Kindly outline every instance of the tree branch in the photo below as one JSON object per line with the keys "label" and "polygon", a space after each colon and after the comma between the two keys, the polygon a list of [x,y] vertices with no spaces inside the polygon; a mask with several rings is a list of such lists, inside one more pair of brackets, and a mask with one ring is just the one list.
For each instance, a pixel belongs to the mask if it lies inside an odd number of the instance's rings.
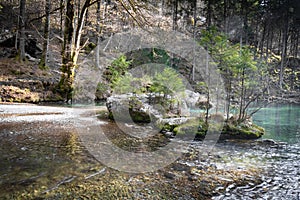
{"label": "tree branch", "polygon": [[[37,20],[44,19],[42,18],[46,17],[46,14],[45,14],[41,16],[36,18],[31,19],[28,23],[31,23]],[[50,15],[63,8],[65,6],[61,6],[57,8],[56,8],[50,12]]]}

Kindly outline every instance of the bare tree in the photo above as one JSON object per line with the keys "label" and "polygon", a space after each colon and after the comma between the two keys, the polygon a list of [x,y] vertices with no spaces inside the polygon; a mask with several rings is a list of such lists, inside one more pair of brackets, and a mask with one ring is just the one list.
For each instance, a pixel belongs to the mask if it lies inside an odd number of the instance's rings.
{"label": "bare tree", "polygon": [[288,13],[286,13],[285,16],[285,20],[283,24],[282,37],[282,42],[281,57],[280,70],[279,79],[279,83],[280,89],[282,89],[283,83],[284,68],[286,57],[287,48],[288,32],[288,22],[289,18],[288,17]]}
{"label": "bare tree", "polygon": [[49,40],[50,24],[50,18],[51,4],[51,0],[46,0],[45,9],[46,16],[44,28],[44,38],[42,55],[40,63],[40,68],[44,69],[46,68],[46,64],[48,57]]}
{"label": "bare tree", "polygon": [[20,34],[19,47],[19,57],[20,61],[24,61],[26,57],[25,56],[25,41],[26,37],[25,32],[25,28],[26,8],[26,0],[20,0],[20,6],[19,23],[19,30]]}
{"label": "bare tree", "polygon": [[99,46],[101,41],[100,41],[101,25],[101,11],[100,13],[101,7],[101,3],[99,0],[97,3],[97,40],[96,55],[96,62],[98,69],[100,66],[100,46]]}

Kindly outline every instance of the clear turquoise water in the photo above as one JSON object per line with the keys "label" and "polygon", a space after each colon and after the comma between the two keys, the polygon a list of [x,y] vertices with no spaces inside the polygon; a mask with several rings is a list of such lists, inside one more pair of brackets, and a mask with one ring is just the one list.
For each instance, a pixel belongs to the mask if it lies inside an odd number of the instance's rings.
{"label": "clear turquoise water", "polygon": [[293,144],[297,143],[300,144],[300,105],[292,104],[269,104],[268,106],[263,108],[253,115],[253,122],[265,128],[266,133],[262,138],[269,139],[273,139],[277,141],[287,142]]}

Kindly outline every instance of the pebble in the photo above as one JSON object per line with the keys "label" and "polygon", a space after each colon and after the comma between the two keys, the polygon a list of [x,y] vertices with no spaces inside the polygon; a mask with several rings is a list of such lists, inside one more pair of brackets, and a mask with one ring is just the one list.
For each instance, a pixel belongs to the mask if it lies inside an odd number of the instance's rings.
{"label": "pebble", "polygon": [[169,179],[173,179],[177,176],[174,174],[169,172],[165,172],[164,175],[164,176]]}
{"label": "pebble", "polygon": [[21,150],[23,151],[25,151],[29,148],[25,147],[22,147]]}
{"label": "pebble", "polygon": [[176,171],[188,171],[189,169],[189,167],[185,165],[178,163],[174,163],[176,164],[173,164],[172,168]]}
{"label": "pebble", "polygon": [[174,138],[175,136],[173,132],[165,132],[164,135],[169,138]]}
{"label": "pebble", "polygon": [[198,177],[196,176],[189,176],[188,179],[190,181],[194,181],[198,180]]}

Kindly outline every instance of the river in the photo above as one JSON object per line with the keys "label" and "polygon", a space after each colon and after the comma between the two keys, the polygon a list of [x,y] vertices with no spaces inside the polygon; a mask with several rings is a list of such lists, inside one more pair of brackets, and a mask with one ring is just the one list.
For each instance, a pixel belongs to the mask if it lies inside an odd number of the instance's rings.
{"label": "river", "polygon": [[[300,199],[300,133],[300,112],[300,106],[287,104],[280,105],[272,104],[262,109],[254,115],[253,121],[266,129],[266,134],[262,139],[253,141],[224,141],[216,144],[211,153],[207,156],[201,155],[201,141],[192,141],[187,151],[183,152],[183,156],[171,165],[157,171],[143,174],[132,174],[122,173],[111,169],[95,160],[81,143],[76,134],[76,130],[83,125],[101,124],[102,130],[108,132],[113,139],[120,140],[120,135],[114,123],[107,121],[99,120],[94,116],[89,115],[93,113],[100,114],[90,109],[79,109],[51,106],[43,106],[16,104],[0,104],[0,199],[144,199],[243,199]],[[129,145],[123,137],[124,146]]]}
{"label": "river", "polygon": [[228,145],[224,144],[221,148],[224,150],[223,155],[229,154],[233,157],[241,156],[241,159],[245,161],[250,158],[251,162],[265,170],[265,174],[261,176],[261,184],[257,185],[251,185],[230,188],[224,193],[215,197],[214,199],[275,199],[300,200],[300,105],[290,104],[271,104],[260,109],[253,117],[253,122],[265,128],[266,133],[262,138],[259,144],[253,144],[246,143],[239,145]]}
{"label": "river", "polygon": [[256,113],[253,118],[255,123],[265,128],[266,132],[265,136],[262,138],[267,138],[292,144],[300,144],[300,106],[293,104],[271,104],[263,108]]}

